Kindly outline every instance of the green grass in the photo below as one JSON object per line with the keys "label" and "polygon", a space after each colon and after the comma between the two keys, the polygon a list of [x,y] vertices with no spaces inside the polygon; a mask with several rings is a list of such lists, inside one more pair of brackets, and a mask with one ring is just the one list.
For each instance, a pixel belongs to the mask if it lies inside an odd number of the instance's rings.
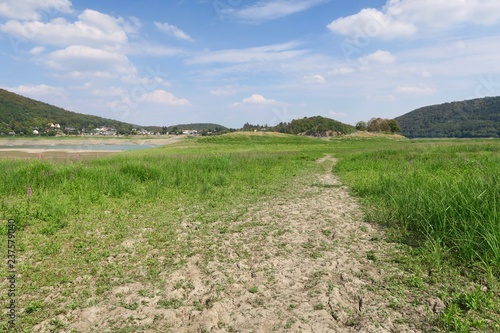
{"label": "green grass", "polygon": [[415,245],[426,242],[433,248],[440,249],[459,263],[471,266],[478,264],[498,277],[500,273],[500,169],[500,144],[496,141],[474,141],[469,144],[444,142],[438,144],[431,141],[427,144],[417,143],[399,144],[367,152],[351,153],[340,161],[335,169],[348,183],[355,194],[363,198],[371,207],[369,218],[395,228],[408,243]]}
{"label": "green grass", "polygon": [[[317,170],[315,161],[326,153],[334,155],[339,161],[333,170],[365,204],[367,219],[387,226],[393,240],[410,245],[398,263],[413,273],[401,282],[406,288],[422,291],[436,287],[447,307],[435,320],[444,331],[468,332],[472,327],[482,331],[484,326],[500,325],[498,302],[494,302],[500,276],[500,142],[496,140],[398,140],[382,138],[346,138],[327,141],[279,134],[253,135],[235,133],[223,136],[187,139],[177,144],[143,151],[129,152],[92,160],[60,162],[39,160],[23,161],[0,161],[0,220],[15,219],[17,224],[18,330],[29,332],[33,326],[45,320],[55,318],[57,313],[92,306],[106,299],[113,288],[134,281],[141,281],[153,291],[162,272],[171,272],[183,266],[189,257],[199,255],[202,260],[212,260],[221,255],[211,249],[212,236],[232,232],[231,223],[244,215],[251,206],[291,190],[294,180]],[[184,305],[183,300],[163,296],[160,307],[177,308]],[[186,223],[196,225],[196,233],[186,233],[182,226]],[[368,252],[365,257],[372,261],[379,260],[379,253]],[[7,223],[0,226],[0,236],[6,239]],[[431,278],[422,278],[426,269],[436,272]],[[489,288],[467,288],[469,282]],[[5,277],[7,265],[1,265],[0,274]],[[136,308],[136,303],[124,304],[125,308]],[[303,243],[304,250],[310,248],[310,243]],[[8,302],[4,292],[0,301]],[[32,192],[28,199],[28,186]]]}
{"label": "green grass", "polygon": [[[57,307],[73,310],[76,304],[82,308],[94,305],[103,300],[114,287],[132,281],[156,284],[160,273],[175,270],[183,266],[189,256],[200,254],[208,259],[217,255],[209,250],[213,228],[227,230],[231,222],[246,212],[249,206],[285,190],[289,179],[302,175],[313,167],[327,143],[319,140],[289,136],[252,136],[230,135],[212,138],[191,139],[175,145],[143,151],[130,152],[92,160],[65,162],[51,162],[42,160],[20,161],[0,161],[0,220],[16,219],[17,232],[17,282],[18,300],[18,328],[27,330],[43,320],[54,317]],[[176,241],[182,231],[181,223],[199,223],[196,236],[206,243],[201,247],[192,246],[193,237],[188,237],[184,243]],[[7,222],[0,227],[0,236],[7,238]],[[179,306],[166,299],[161,306]],[[0,274],[6,276],[6,265],[1,265]],[[73,284],[76,279],[83,280],[83,284]],[[27,193],[28,186],[32,190],[29,199]],[[121,253],[126,259],[116,259]],[[123,245],[132,240],[131,246]],[[161,259],[152,253],[160,253]]]}
{"label": "green grass", "polygon": [[[500,307],[496,299],[500,272],[500,140],[424,140],[401,142],[390,142],[386,140],[377,146],[373,142],[364,145],[353,143],[358,149],[342,150],[340,160],[334,169],[349,186],[353,194],[361,198],[366,208],[366,219],[386,226],[393,240],[409,246],[400,262],[410,272],[434,272],[434,276],[429,275],[426,279],[412,278],[402,282],[410,289],[439,293],[446,305],[444,311],[435,318],[437,324],[448,332],[470,332],[474,330],[495,332],[500,330]],[[467,291],[471,284],[475,286],[473,291]]]}

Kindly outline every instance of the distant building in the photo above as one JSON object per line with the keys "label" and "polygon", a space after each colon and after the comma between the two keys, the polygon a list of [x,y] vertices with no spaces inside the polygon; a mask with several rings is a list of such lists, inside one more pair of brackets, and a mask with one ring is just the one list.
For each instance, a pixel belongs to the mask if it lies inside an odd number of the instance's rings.
{"label": "distant building", "polygon": [[138,129],[137,131],[136,129],[136,134],[141,135],[150,135],[151,133],[151,132],[145,129]]}
{"label": "distant building", "polygon": [[79,134],[79,132],[73,127],[68,126],[68,127],[65,128],[65,132],[68,134]]}
{"label": "distant building", "polygon": [[94,129],[94,132],[99,135],[109,136],[116,135],[117,132],[116,129],[108,127],[106,127],[102,126],[104,127]]}

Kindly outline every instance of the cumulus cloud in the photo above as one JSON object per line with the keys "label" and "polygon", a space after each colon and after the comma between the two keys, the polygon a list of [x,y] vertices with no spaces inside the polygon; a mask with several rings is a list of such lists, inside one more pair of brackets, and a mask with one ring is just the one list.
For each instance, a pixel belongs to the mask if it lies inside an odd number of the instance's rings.
{"label": "cumulus cloud", "polygon": [[90,75],[98,77],[111,78],[118,74],[125,75],[135,74],[137,70],[129,61],[125,55],[115,52],[83,46],[71,46],[64,49],[52,52],[48,55],[46,63],[48,67],[62,72],[69,73],[70,76],[77,77]]}
{"label": "cumulus cloud", "polygon": [[395,58],[390,52],[386,51],[379,50],[375,52],[366,56],[359,58],[359,60],[363,65],[367,65],[372,63],[385,64],[390,64],[394,62]]}
{"label": "cumulus cloud", "polygon": [[72,5],[70,0],[46,0],[42,1],[38,0],[3,0],[0,4],[0,17],[5,17],[11,19],[34,20],[40,20],[46,18],[53,11],[68,13],[72,13]]}
{"label": "cumulus cloud", "polygon": [[250,97],[243,99],[243,103],[246,104],[271,104],[276,103],[276,101],[271,99],[267,99],[263,96],[258,94],[252,94]]}
{"label": "cumulus cloud", "polygon": [[169,24],[166,22],[162,23],[158,22],[155,22],[155,25],[159,30],[164,32],[178,39],[189,41],[193,41],[193,39],[186,33],[180,29],[173,25]]}
{"label": "cumulus cloud", "polygon": [[388,0],[381,11],[374,8],[366,8],[353,15],[336,19],[327,26],[333,32],[352,37],[363,36],[372,38],[391,39],[398,37],[411,37],[419,30],[432,29],[450,30],[466,23],[482,25],[491,25],[500,22],[500,1],[493,0]]}
{"label": "cumulus cloud", "polygon": [[42,44],[60,46],[81,45],[111,49],[116,49],[128,42],[127,32],[133,30],[129,24],[122,18],[118,18],[92,10],[88,9],[78,16],[78,21],[72,23],[67,21],[63,18],[56,18],[46,23],[39,21],[34,21],[22,22],[14,20],[8,21],[0,26],[0,31],[10,34],[14,36]]}
{"label": "cumulus cloud", "polygon": [[412,23],[398,20],[397,18],[382,12],[376,9],[368,8],[370,9],[364,9],[357,14],[350,16],[337,19],[332,22],[327,26],[331,31],[348,36],[367,36],[371,38],[377,38],[390,39],[396,37],[405,37],[413,35],[417,30],[416,26]]}
{"label": "cumulus cloud", "polygon": [[245,98],[241,101],[243,102],[231,104],[235,107],[243,105],[274,105],[279,104],[281,103],[277,101],[272,99],[268,99],[263,96],[264,95],[256,94],[252,94],[249,98]]}
{"label": "cumulus cloud", "polygon": [[319,4],[326,2],[326,0],[273,0],[269,1],[260,1],[252,5],[241,8],[225,8],[219,11],[222,16],[227,16],[241,21],[255,23],[277,19],[284,17],[307,10]]}
{"label": "cumulus cloud", "polygon": [[186,106],[190,104],[189,100],[182,98],[178,98],[173,94],[164,90],[156,90],[145,94],[142,98],[143,101],[158,104],[165,104],[175,106]]}

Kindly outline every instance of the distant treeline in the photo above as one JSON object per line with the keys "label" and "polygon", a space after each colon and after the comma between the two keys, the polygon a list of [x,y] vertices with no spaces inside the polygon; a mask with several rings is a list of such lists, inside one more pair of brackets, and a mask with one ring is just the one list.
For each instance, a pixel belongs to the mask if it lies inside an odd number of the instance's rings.
{"label": "distant treeline", "polygon": [[245,131],[259,131],[263,130],[291,134],[297,134],[320,137],[329,136],[334,136],[351,133],[355,131],[355,127],[351,125],[345,124],[332,119],[320,116],[316,116],[312,117],[305,117],[301,119],[293,120],[290,122],[282,122],[275,126],[261,125],[254,125],[247,123],[241,128]]}
{"label": "distant treeline", "polygon": [[500,97],[486,97],[484,98],[474,99],[465,101],[448,103],[420,108],[404,115],[396,118],[400,125],[402,130],[402,134],[408,137],[413,138],[427,137],[432,138],[446,137],[469,138],[494,137],[500,137]]}
{"label": "distant treeline", "polygon": [[170,126],[147,126],[144,128],[152,132],[164,134],[168,133],[173,134],[182,134],[183,131],[190,130],[195,130],[199,132],[206,133],[220,133],[230,131],[227,127],[217,124],[209,123],[194,123],[190,124],[181,124]]}

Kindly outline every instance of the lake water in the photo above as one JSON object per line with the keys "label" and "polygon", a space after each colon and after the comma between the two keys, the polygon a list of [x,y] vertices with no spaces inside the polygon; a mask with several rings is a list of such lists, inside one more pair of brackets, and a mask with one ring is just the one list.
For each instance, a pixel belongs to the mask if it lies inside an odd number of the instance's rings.
{"label": "lake water", "polygon": [[115,151],[117,150],[122,151],[139,150],[152,148],[157,146],[153,145],[108,145],[102,144],[104,145],[21,145],[0,145],[0,149],[54,149],[71,151],[72,150],[108,151]]}

